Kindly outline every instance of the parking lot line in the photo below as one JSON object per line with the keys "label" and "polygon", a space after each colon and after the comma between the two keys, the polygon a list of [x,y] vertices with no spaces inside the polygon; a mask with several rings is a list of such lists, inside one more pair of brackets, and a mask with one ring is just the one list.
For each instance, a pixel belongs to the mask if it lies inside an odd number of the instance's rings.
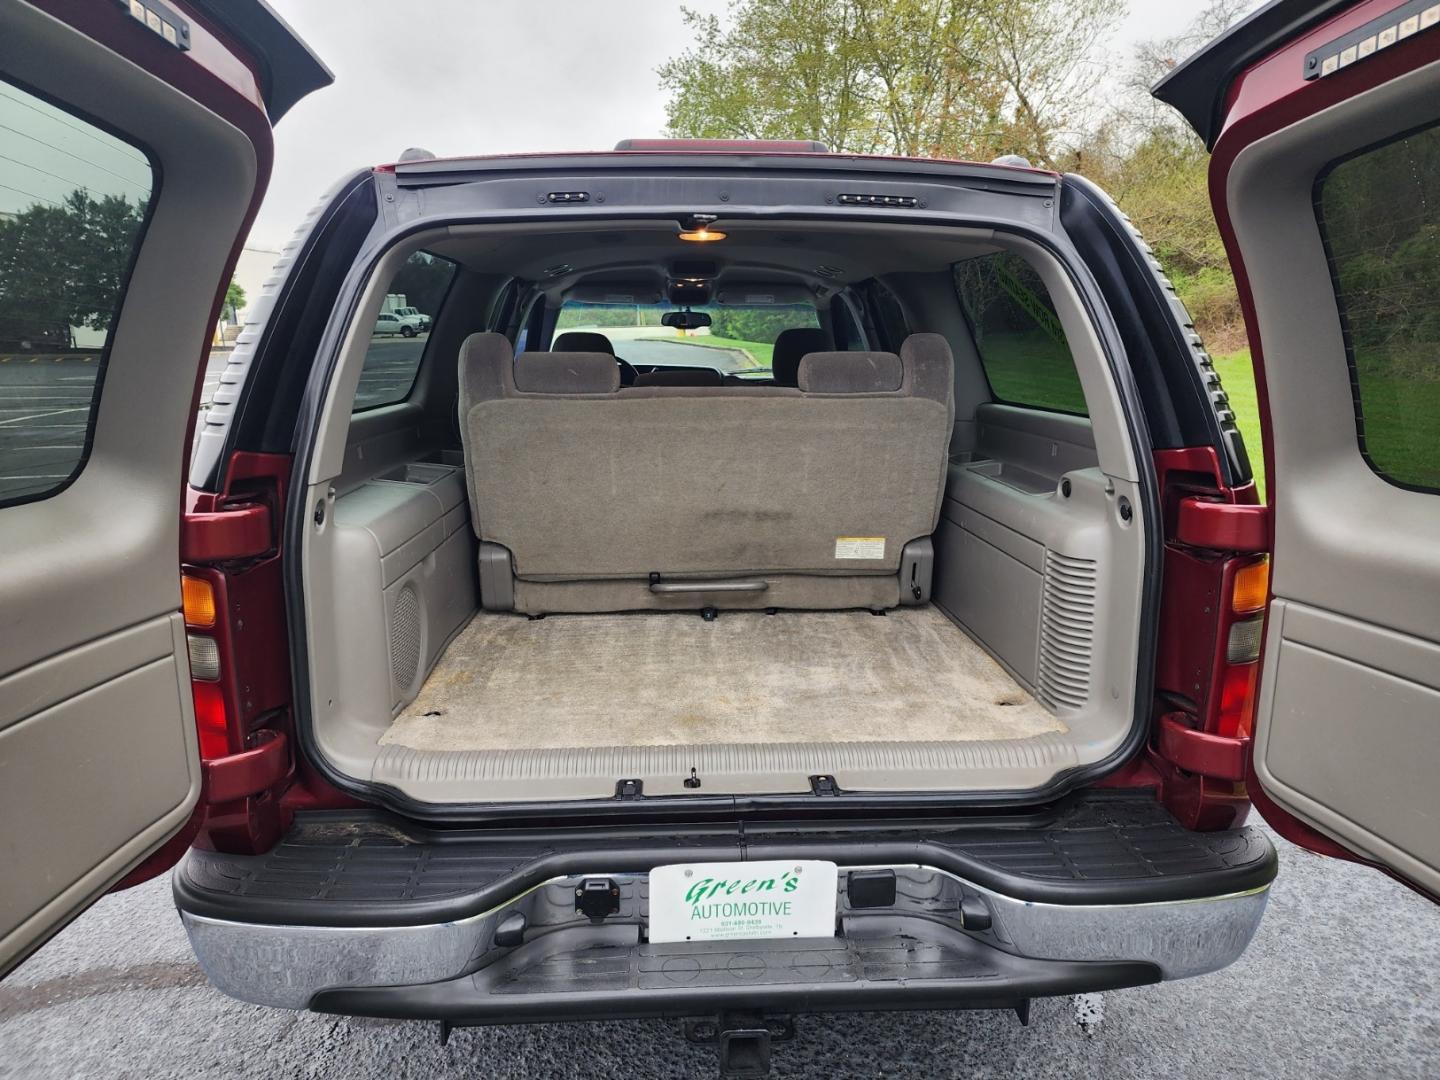
{"label": "parking lot line", "polygon": [[0,420],[0,425],[14,424],[33,419],[46,419],[50,417],[74,412],[89,411],[89,405],[33,414],[29,416],[23,416]]}

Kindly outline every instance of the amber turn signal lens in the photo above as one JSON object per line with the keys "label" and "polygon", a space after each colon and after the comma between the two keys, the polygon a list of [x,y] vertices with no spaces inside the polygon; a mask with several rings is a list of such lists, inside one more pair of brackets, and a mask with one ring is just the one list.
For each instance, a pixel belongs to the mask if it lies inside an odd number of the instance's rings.
{"label": "amber turn signal lens", "polygon": [[1265,606],[1268,598],[1269,564],[1268,558],[1263,558],[1258,561],[1237,568],[1234,575],[1232,593],[1232,610],[1237,613],[1247,613],[1262,610]]}
{"label": "amber turn signal lens", "polygon": [[188,626],[205,628],[214,627],[216,620],[216,606],[213,585],[205,579],[182,574],[182,608],[185,622]]}
{"label": "amber turn signal lens", "polygon": [[680,240],[692,242],[717,242],[725,239],[727,234],[722,231],[704,228],[682,231],[677,234]]}

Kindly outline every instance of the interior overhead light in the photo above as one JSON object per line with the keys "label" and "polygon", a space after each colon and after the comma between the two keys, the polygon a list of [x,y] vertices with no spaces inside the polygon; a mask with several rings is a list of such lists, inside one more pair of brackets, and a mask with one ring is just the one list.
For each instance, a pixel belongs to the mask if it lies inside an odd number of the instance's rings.
{"label": "interior overhead light", "polygon": [[680,240],[700,243],[724,240],[727,234],[721,231],[702,226],[696,229],[681,230],[677,235]]}

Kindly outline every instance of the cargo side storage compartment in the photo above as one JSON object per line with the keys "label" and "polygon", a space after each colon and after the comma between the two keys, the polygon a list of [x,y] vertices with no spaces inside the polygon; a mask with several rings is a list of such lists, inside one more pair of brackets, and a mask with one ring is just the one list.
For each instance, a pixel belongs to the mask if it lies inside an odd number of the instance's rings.
{"label": "cargo side storage compartment", "polygon": [[1122,639],[1116,628],[1133,626],[1138,599],[1129,570],[1141,557],[1133,524],[1133,507],[1099,467],[1087,419],[987,403],[978,409],[979,437],[975,452],[952,460],[935,541],[937,556],[936,603],[984,645],[1023,685],[1075,731],[1120,729],[1126,718],[1113,714],[1135,644]]}
{"label": "cargo side storage compartment", "polygon": [[430,462],[407,462],[340,495],[334,502],[337,631],[340,655],[349,678],[365,682],[367,696],[356,700],[385,701],[393,712],[412,699],[448,643],[475,611],[477,598],[474,543],[461,468]]}

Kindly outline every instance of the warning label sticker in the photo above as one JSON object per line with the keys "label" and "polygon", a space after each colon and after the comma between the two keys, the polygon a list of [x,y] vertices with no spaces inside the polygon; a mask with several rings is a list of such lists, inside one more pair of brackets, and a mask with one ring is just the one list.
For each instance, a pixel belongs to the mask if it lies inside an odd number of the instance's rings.
{"label": "warning label sticker", "polygon": [[843,537],[836,537],[834,556],[837,559],[880,560],[885,558],[885,537]]}

